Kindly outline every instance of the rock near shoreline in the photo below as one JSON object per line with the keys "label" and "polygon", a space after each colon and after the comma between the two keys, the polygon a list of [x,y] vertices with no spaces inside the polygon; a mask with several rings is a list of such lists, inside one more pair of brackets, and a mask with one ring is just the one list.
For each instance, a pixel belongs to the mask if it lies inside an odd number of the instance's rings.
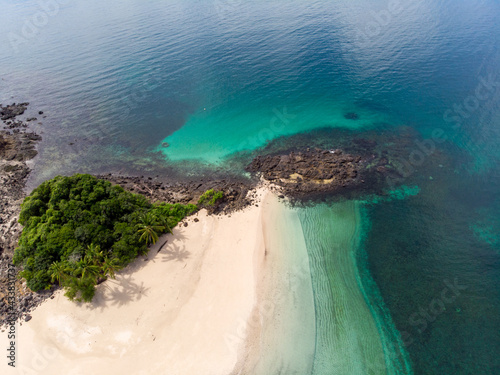
{"label": "rock near shoreline", "polygon": [[140,176],[139,177],[109,175],[98,175],[97,177],[122,186],[125,190],[143,195],[152,202],[162,202],[188,204],[196,204],[201,195],[208,190],[212,189],[224,192],[224,197],[213,206],[206,207],[210,214],[225,214],[245,208],[252,203],[252,198],[249,192],[256,185],[255,181],[215,180],[201,180],[183,183],[169,183],[162,181],[158,178]]}
{"label": "rock near shoreline", "polygon": [[261,172],[264,179],[283,187],[283,193],[291,195],[314,193],[321,191],[333,191],[352,186],[362,183],[359,172],[363,170],[362,157],[344,153],[341,149],[333,150],[309,149],[302,152],[292,152],[282,155],[257,156],[246,169],[252,172]]}
{"label": "rock near shoreline", "polygon": [[[20,205],[26,195],[24,190],[30,169],[25,162],[37,156],[36,145],[41,139],[40,135],[27,131],[28,125],[23,121],[15,119],[26,111],[28,103],[20,104],[14,104],[4,107],[0,105],[0,112],[1,118],[6,126],[14,131],[0,130],[0,326],[5,323],[9,307],[7,300],[9,280],[7,271],[12,265],[13,253],[18,241],[22,228],[17,220],[20,212]],[[16,290],[15,294],[16,298],[15,311],[17,318],[29,318],[28,313],[44,300],[50,296],[51,292],[35,293],[31,292],[21,280],[17,279],[15,283]]]}
{"label": "rock near shoreline", "polygon": [[13,104],[5,106],[0,105],[0,119],[4,121],[15,118],[17,116],[24,114],[29,104],[30,103],[18,103],[20,104],[13,103]]}
{"label": "rock near shoreline", "polygon": [[378,160],[372,155],[354,155],[339,149],[331,150],[326,150],[315,148],[302,151],[293,151],[285,154],[261,156],[256,156],[248,167],[247,171],[258,173],[266,180],[278,187],[283,194],[292,198],[301,199],[311,199],[318,195],[345,196],[358,190],[363,191],[379,189],[383,187],[383,167],[387,162],[386,158]]}

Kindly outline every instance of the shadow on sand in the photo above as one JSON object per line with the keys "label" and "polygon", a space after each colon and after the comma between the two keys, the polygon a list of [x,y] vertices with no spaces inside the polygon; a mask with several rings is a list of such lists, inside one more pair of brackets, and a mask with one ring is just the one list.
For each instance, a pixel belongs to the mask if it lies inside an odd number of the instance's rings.
{"label": "shadow on sand", "polygon": [[189,259],[190,253],[185,248],[184,241],[185,237],[180,230],[175,230],[173,235],[165,235],[161,236],[156,244],[150,247],[148,254],[144,257],[141,256],[123,270],[118,273],[115,280],[107,280],[99,286],[93,301],[88,307],[93,310],[103,310],[109,306],[115,306],[122,307],[132,302],[141,300],[142,297],[147,295],[150,288],[144,285],[144,282],[137,282],[134,278],[134,274],[145,266],[150,262],[155,262],[159,260],[162,262],[183,262]]}

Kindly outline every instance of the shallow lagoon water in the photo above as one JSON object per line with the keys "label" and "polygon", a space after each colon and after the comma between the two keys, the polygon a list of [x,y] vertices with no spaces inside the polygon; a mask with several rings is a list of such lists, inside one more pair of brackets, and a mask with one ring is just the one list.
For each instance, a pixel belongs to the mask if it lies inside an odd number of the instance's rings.
{"label": "shallow lagoon water", "polygon": [[[357,261],[362,231],[362,227],[359,203],[351,201],[329,205],[323,205],[301,210],[300,215],[310,260],[316,312],[316,349],[312,374],[408,374],[412,373],[407,354],[389,316],[377,315],[383,309],[383,302],[377,311],[370,306],[371,301],[365,298],[365,292],[369,293],[374,301],[372,290],[367,290],[370,282],[360,277]],[[397,339],[390,342],[390,336]],[[392,330],[388,338],[385,334]],[[399,355],[389,355],[396,352]]]}

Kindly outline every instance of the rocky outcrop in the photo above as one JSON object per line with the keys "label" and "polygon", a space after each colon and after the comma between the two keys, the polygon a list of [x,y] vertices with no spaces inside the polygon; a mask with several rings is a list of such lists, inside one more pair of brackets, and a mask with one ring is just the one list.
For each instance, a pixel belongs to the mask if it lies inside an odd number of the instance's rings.
{"label": "rocky outcrop", "polygon": [[0,130],[0,254],[11,256],[16,245],[18,236],[20,232],[20,227],[17,222],[17,217],[20,210],[20,204],[25,197],[24,188],[30,170],[25,161],[31,159],[36,155],[35,144],[40,138],[38,135],[25,133],[9,134]]}
{"label": "rocky outcrop", "polygon": [[11,134],[4,131],[0,131],[0,159],[7,161],[16,161],[21,162],[29,160],[35,157],[37,153],[35,146],[38,141],[41,140],[41,136],[34,133],[17,133]]}
{"label": "rocky outcrop", "polygon": [[214,180],[204,179],[182,183],[167,183],[162,181],[158,178],[139,176],[141,177],[119,176],[109,174],[95,177],[104,179],[121,186],[127,190],[136,193],[146,196],[151,202],[163,202],[187,204],[190,203],[196,204],[201,195],[208,190],[212,189],[224,192],[224,196],[214,207],[207,207],[210,213],[223,213],[225,214],[245,208],[252,203],[252,195],[248,192],[256,185],[255,181],[247,180],[243,181],[227,180]]}
{"label": "rocky outcrop", "polygon": [[264,179],[282,187],[285,195],[298,196],[304,196],[311,193],[324,192],[332,192],[346,188],[351,188],[364,182],[362,175],[366,168],[361,156],[348,154],[339,149],[335,150],[308,149],[301,152],[292,152],[282,155],[257,156],[246,169],[251,172],[260,172]]}
{"label": "rocky outcrop", "polygon": [[13,103],[13,104],[5,106],[0,105],[0,119],[4,121],[15,118],[17,116],[24,114],[29,104],[30,103],[18,103],[20,104]]}
{"label": "rocky outcrop", "polygon": [[[30,171],[25,161],[32,159],[37,155],[36,146],[37,142],[41,140],[41,136],[32,132],[23,132],[19,131],[10,132],[7,130],[0,130],[0,255],[11,257],[15,248],[20,230],[17,219],[20,209],[20,204],[25,196],[24,187]],[[11,116],[16,116],[25,112],[27,103],[2,107],[2,113],[7,113]],[[24,123],[14,119],[15,123]],[[7,107],[10,111],[5,111]],[[5,123],[13,121],[4,121]]]}
{"label": "rocky outcrop", "polygon": [[[37,156],[36,143],[41,140],[40,136],[32,132],[26,132],[27,124],[14,117],[23,114],[27,107],[27,103],[17,104],[1,107],[0,115],[8,129],[15,129],[11,132],[7,130],[0,130],[0,327],[4,322],[9,306],[6,299],[8,292],[8,270],[12,265],[12,256],[22,229],[17,220],[20,210],[20,205],[25,197],[24,189],[30,170],[25,162]],[[16,289],[15,294],[16,298],[15,309],[16,315],[19,319],[27,317],[29,312],[46,298],[50,296],[50,292],[32,293],[21,280],[16,280],[15,285]]]}

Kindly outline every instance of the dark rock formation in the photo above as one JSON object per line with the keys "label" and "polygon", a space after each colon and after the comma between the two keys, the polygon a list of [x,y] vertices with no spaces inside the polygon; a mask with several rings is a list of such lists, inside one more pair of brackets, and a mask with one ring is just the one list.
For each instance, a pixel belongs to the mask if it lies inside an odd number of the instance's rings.
{"label": "dark rock formation", "polygon": [[0,159],[8,161],[25,161],[34,158],[37,154],[35,147],[36,144],[42,137],[34,133],[17,133],[11,134],[4,131],[0,131]]}
{"label": "dark rock formation", "polygon": [[29,103],[22,103],[18,104],[14,103],[12,105],[8,105],[4,107],[0,104],[0,119],[4,121],[15,118],[16,116],[21,115],[25,112]]}
{"label": "dark rock formation", "polygon": [[[25,197],[24,189],[30,170],[26,162],[37,155],[36,146],[41,137],[34,133],[25,132],[27,125],[22,121],[16,120],[15,117],[24,113],[28,103],[21,103],[1,108],[0,114],[2,119],[9,129],[13,129],[12,133],[6,130],[0,131],[0,326],[4,325],[9,309],[7,298],[8,292],[8,281],[7,271],[12,265],[12,256],[22,229],[17,220],[20,210],[20,205]],[[24,283],[20,280],[16,280],[15,287],[16,302],[14,308],[17,319],[25,318],[25,322],[31,318],[26,314],[52,294],[49,290],[41,293],[34,293],[27,289]]]}
{"label": "dark rock formation", "polygon": [[119,176],[109,174],[105,175],[95,176],[123,186],[126,190],[146,196],[152,202],[159,202],[180,203],[184,204],[191,203],[196,204],[200,196],[206,191],[211,189],[223,191],[225,196],[212,207],[206,207],[211,214],[227,213],[245,208],[252,203],[252,198],[248,193],[256,183],[250,180],[241,181],[229,180],[218,180],[212,181],[208,180],[194,181],[187,183],[175,183],[171,184],[163,182],[155,178],[140,176],[142,177]]}
{"label": "dark rock formation", "polygon": [[292,152],[282,155],[257,156],[248,167],[247,170],[253,172],[261,172],[264,179],[282,187],[286,195],[297,196],[303,196],[310,193],[325,192],[331,192],[363,183],[362,174],[365,168],[361,157],[345,153],[340,150],[329,150],[311,149],[300,152]]}

